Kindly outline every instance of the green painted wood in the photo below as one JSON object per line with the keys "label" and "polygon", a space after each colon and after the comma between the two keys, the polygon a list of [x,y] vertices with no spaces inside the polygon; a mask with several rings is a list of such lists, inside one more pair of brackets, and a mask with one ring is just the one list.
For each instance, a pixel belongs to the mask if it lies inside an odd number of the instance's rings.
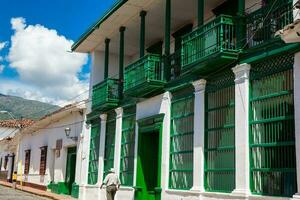
{"label": "green painted wood", "polygon": [[136,112],[136,106],[134,105],[135,106],[125,107],[123,113],[122,129],[121,150],[120,174],[120,178],[122,185],[127,186],[133,186],[134,163],[134,159],[135,139],[135,134]]}
{"label": "green painted wood", "polygon": [[88,178],[88,184],[93,185],[97,184],[98,180],[98,170],[99,156],[100,138],[100,131],[101,127],[100,124],[100,120],[94,120],[92,123],[90,139],[90,146],[89,159]]}
{"label": "green painted wood", "polygon": [[194,97],[192,89],[187,89],[179,91],[173,94],[171,110],[171,124],[170,147],[170,155],[169,178],[169,188],[174,189],[181,189],[185,190],[190,189],[193,185],[193,153],[194,121]]}
{"label": "green painted wood", "polygon": [[119,101],[119,80],[117,79],[109,78],[98,84],[93,87],[92,100],[92,109],[95,110],[104,111],[113,108],[117,106]]}
{"label": "green painted wood", "polygon": [[[144,119],[138,121],[139,126],[138,147],[137,170],[136,189],[135,200],[161,200],[161,171],[162,149],[162,123],[164,115],[161,114]],[[151,149],[151,151],[148,150]]]}
{"label": "green painted wood", "polygon": [[133,63],[126,67],[125,72],[125,76],[124,91],[125,95],[132,96],[142,97],[157,91],[160,91],[163,87],[165,83],[161,61],[161,56],[154,54],[148,54],[137,61]]}
{"label": "green painted wood", "polygon": [[164,54],[166,57],[166,59],[164,61],[164,72],[165,78],[167,81],[171,78],[170,77],[169,59],[168,59],[170,54],[171,42],[171,0],[166,0],[165,3],[165,41],[165,45]]}
{"label": "green painted wood", "polygon": [[146,31],[145,29],[146,23],[145,19],[147,12],[145,11],[141,11],[140,14],[141,21],[140,26],[140,58],[144,57],[145,53],[145,35]]}
{"label": "green painted wood", "polygon": [[108,39],[105,39],[105,52],[104,67],[105,67],[104,74],[104,79],[107,79],[108,78],[109,70],[109,47],[110,39],[106,38]]}
{"label": "green painted wood", "polygon": [[79,198],[79,185],[74,182],[72,185],[72,189],[71,196],[74,198]]}
{"label": "green painted wood", "polygon": [[263,48],[267,43],[272,45],[272,41],[277,38],[275,38],[275,33],[283,28],[287,25],[293,22],[293,0],[279,0],[275,1],[271,1],[261,8],[251,13],[246,16],[246,23],[248,40],[248,48]]}
{"label": "green painted wood", "polygon": [[119,60],[119,81],[120,81],[118,93],[119,99],[122,100],[123,98],[123,90],[124,74],[124,50],[125,52],[124,45],[125,45],[124,42],[125,32],[126,28],[124,27],[120,27],[119,32],[120,30],[120,38]]}
{"label": "green painted wood", "polygon": [[204,15],[205,11],[204,9],[205,5],[205,1],[203,0],[198,0],[198,20],[197,18],[198,22],[198,27],[202,26],[204,23]]}
{"label": "green painted wood", "polygon": [[227,70],[208,80],[206,92],[206,106],[205,110],[206,116],[205,141],[205,190],[213,192],[232,192],[235,188],[235,105],[234,107],[235,100],[235,95],[234,76],[232,72]]}
{"label": "green painted wood", "polygon": [[106,131],[105,140],[104,161],[104,166],[103,179],[105,178],[111,168],[114,168],[114,157],[115,143],[116,125],[116,114],[114,110],[112,110],[107,113],[107,116]]}
{"label": "green painted wood", "polygon": [[293,74],[294,54],[283,55],[263,60],[252,65],[251,73],[250,96],[250,114],[249,118],[250,122],[250,134],[249,138],[250,146],[250,182],[252,193],[262,195],[292,197],[296,192],[296,173],[295,142],[293,88],[294,90],[293,79]]}
{"label": "green painted wood", "polygon": [[[215,58],[209,61],[215,64],[222,59],[236,60],[239,50],[236,43],[236,23],[237,19],[233,17],[225,15],[220,15],[220,16],[206,24],[198,28],[194,31],[184,36],[182,40],[181,65],[183,70],[188,70],[192,67],[197,67],[199,63],[204,62],[211,58]],[[201,71],[207,70],[203,65]],[[220,63],[220,65],[224,64],[224,60]]]}

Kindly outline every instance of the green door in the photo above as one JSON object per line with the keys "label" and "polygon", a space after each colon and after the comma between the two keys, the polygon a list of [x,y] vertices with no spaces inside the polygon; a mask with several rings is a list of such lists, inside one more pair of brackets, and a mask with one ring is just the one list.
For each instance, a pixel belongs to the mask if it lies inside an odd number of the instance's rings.
{"label": "green door", "polygon": [[75,181],[76,163],[76,147],[70,147],[72,148],[68,148],[67,160],[66,173],[66,181],[65,179],[66,186],[68,190],[68,194],[71,194],[72,190],[72,185]]}
{"label": "green door", "polygon": [[160,136],[160,131],[151,131],[149,132],[139,134],[138,147],[138,153],[137,176],[137,187],[139,190],[137,197],[136,195],[136,200],[160,200],[160,169],[161,165]]}

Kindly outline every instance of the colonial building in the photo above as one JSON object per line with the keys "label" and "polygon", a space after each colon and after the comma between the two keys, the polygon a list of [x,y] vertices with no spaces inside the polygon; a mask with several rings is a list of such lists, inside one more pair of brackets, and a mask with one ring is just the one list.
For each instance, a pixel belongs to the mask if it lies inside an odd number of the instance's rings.
{"label": "colonial building", "polygon": [[84,135],[83,151],[88,158],[82,161],[82,171],[79,194],[81,200],[104,199],[105,192],[99,188],[105,175],[112,166],[121,177],[122,186],[117,195],[118,200],[176,200],[255,199],[291,199],[299,199],[300,185],[300,165],[300,123],[300,103],[300,43],[285,44],[275,33],[294,21],[299,12],[291,0],[119,0],[107,13],[88,29],[72,47],[75,52],[89,53],[93,59],[90,83],[90,98],[91,104],[88,108],[87,122],[90,126],[89,132]]}
{"label": "colonial building", "polygon": [[18,183],[24,185],[44,190],[48,189],[55,193],[62,194],[71,195],[74,197],[78,197],[78,183],[80,183],[82,170],[80,168],[83,157],[82,152],[82,145],[85,128],[85,102],[80,102],[66,106],[55,112],[48,115],[37,121],[31,126],[24,129],[15,138],[16,143],[18,144],[17,159],[17,163]]}
{"label": "colonial building", "polygon": [[24,120],[0,120],[0,180],[5,180],[12,181],[12,174],[15,168],[15,157],[17,150],[17,146],[13,141],[13,139],[18,132],[23,128],[27,127],[33,124],[33,120],[22,119]]}

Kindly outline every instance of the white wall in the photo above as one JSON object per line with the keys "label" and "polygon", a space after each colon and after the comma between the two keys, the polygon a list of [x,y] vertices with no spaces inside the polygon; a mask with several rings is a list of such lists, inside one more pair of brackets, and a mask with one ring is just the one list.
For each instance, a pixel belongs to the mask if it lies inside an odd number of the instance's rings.
{"label": "white wall", "polygon": [[[65,179],[67,151],[68,147],[72,147],[77,146],[77,162],[76,164],[80,166],[82,162],[78,158],[78,143],[77,143],[70,139],[66,138],[65,131],[66,126],[71,128],[71,132],[70,136],[77,136],[80,143],[80,137],[84,125],[83,120],[83,116],[78,112],[74,112],[61,119],[51,123],[49,126],[31,134],[24,135],[20,142],[19,154],[18,167],[18,174],[20,174],[21,161],[22,159],[22,173],[24,172],[25,156],[25,150],[31,149],[30,168],[29,173],[25,180],[25,181],[36,184],[43,185],[47,186],[54,177],[54,183],[60,182],[64,182]],[[40,155],[41,151],[39,147],[48,146],[47,153],[47,162],[46,173],[44,177],[39,176],[40,160]],[[56,157],[54,154],[54,150],[56,146],[56,140],[60,139],[64,140],[63,141],[63,147],[60,153],[60,157]],[[80,180],[80,175],[79,171],[76,171],[76,180]],[[49,172],[53,172],[54,170],[54,175]]]}

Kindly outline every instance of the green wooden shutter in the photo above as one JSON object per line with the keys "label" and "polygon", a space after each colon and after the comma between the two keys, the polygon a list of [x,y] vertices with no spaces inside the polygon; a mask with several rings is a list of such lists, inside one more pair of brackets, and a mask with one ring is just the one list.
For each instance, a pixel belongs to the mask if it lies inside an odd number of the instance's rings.
{"label": "green wooden shutter", "polygon": [[134,161],[135,137],[135,133],[136,113],[136,106],[132,106],[130,107],[124,108],[124,115],[123,113],[122,129],[121,157],[120,170],[120,178],[122,185],[128,186],[132,186],[133,184]]}
{"label": "green wooden shutter", "polygon": [[99,153],[100,134],[100,128],[101,128],[100,124],[100,120],[98,121],[97,122],[96,120],[92,122],[91,132],[90,141],[90,150],[89,159],[88,178],[88,184],[94,185],[97,183],[98,179],[98,171]]}
{"label": "green wooden shutter", "polygon": [[106,131],[105,142],[104,161],[104,174],[103,179],[107,175],[110,169],[114,167],[114,156],[115,142],[116,124],[116,114],[114,110],[111,110],[111,111],[107,113],[107,118]]}
{"label": "green wooden shutter", "polygon": [[193,153],[194,121],[194,99],[193,88],[188,88],[190,89],[173,94],[172,104],[171,111],[171,124],[170,147],[170,163],[169,186],[172,189],[190,189],[193,184]]}
{"label": "green wooden shutter", "polygon": [[284,55],[268,59],[252,65],[251,75],[250,110],[250,153],[251,187],[252,193],[257,194],[275,196],[286,196],[290,197],[296,193],[296,169],[295,146],[294,114],[293,89],[293,73],[294,55]]}
{"label": "green wooden shutter", "polygon": [[235,96],[234,75],[232,71],[227,70],[217,75],[210,80],[208,80],[206,92],[206,106],[205,113],[206,111],[205,148],[205,188],[207,191],[226,192],[232,192],[235,187]]}

